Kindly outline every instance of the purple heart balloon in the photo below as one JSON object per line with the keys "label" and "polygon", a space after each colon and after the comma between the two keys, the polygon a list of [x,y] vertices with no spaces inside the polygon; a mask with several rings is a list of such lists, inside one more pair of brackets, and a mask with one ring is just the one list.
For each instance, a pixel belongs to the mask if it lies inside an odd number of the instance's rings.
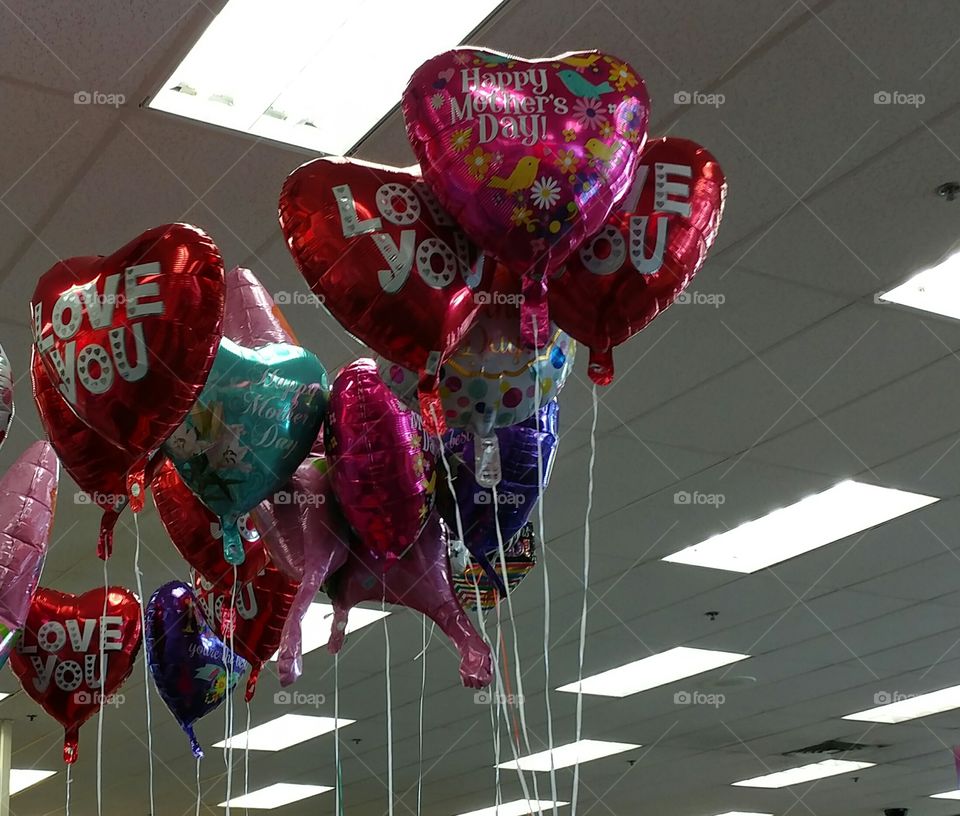
{"label": "purple heart balloon", "polygon": [[194,757],[203,757],[203,751],[194,734],[193,723],[218,707],[236,686],[249,665],[244,659],[234,654],[214,633],[203,616],[191,588],[183,582],[175,581],[164,585],[152,595],[146,611],[146,654],[150,670],[160,695],[189,738]]}

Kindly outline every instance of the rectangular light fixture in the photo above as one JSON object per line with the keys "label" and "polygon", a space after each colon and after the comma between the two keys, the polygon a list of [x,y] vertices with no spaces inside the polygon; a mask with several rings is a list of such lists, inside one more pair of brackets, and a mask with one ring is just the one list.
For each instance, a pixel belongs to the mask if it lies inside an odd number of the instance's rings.
{"label": "rectangular light fixture", "polygon": [[530,800],[523,799],[502,803],[498,806],[493,806],[457,815],[458,816],[529,816],[533,814],[546,813],[556,807],[564,807],[570,803],[563,801]]}
{"label": "rectangular light fixture", "polygon": [[[246,731],[234,735],[229,739],[215,743],[214,747],[218,748],[231,747],[238,750],[244,750],[248,744],[248,734],[250,750],[269,751],[276,752],[315,738],[335,730],[336,721],[333,717],[292,714],[283,715]],[[343,728],[352,724],[356,720],[339,718],[339,727]],[[284,700],[288,697],[293,701],[295,692],[280,691],[275,696],[285,695]]]}
{"label": "rectangular light fixture", "polygon": [[938,501],[935,497],[845,480],[822,492],[808,496],[794,503],[665,557],[664,561],[743,573],[752,573],[818,548]]}
{"label": "rectangular light fixture", "polygon": [[751,655],[687,647],[677,647],[583,679],[582,684],[575,682],[559,687],[556,691],[576,693],[580,687],[584,694],[621,698],[696,675],[749,658]]}
{"label": "rectangular light fixture", "polygon": [[879,293],[874,297],[877,303],[891,303],[960,320],[960,253],[952,254],[935,266],[917,273],[901,284],[885,292]]}
{"label": "rectangular light fixture", "polygon": [[459,44],[501,4],[502,0],[474,0],[469,3],[451,3],[447,0],[420,0],[413,15],[409,5],[391,0],[333,3],[310,0],[230,0],[152,99],[148,107],[321,152],[343,155],[399,102],[409,77],[426,60]]}
{"label": "rectangular light fixture", "polygon": [[932,795],[928,798],[951,800],[960,800],[960,790],[952,790],[946,792]]}
{"label": "rectangular light fixture", "polygon": [[276,783],[265,788],[242,795],[220,803],[219,807],[258,809],[271,810],[333,790],[332,786],[286,783]]}
{"label": "rectangular light fixture", "polygon": [[[559,769],[592,761],[641,747],[641,745],[586,739],[561,746],[555,746],[552,752],[553,757],[552,768]],[[551,751],[547,750],[517,759],[501,763],[498,767],[506,769],[519,769],[523,771],[532,771],[549,772],[551,768]]]}
{"label": "rectangular light fixture", "polygon": [[720,814],[716,814],[716,816],[773,816],[773,814],[769,813],[748,812],[742,811],[730,811],[725,813]]}
{"label": "rectangular light fixture", "polygon": [[25,790],[55,775],[57,771],[48,770],[26,769],[10,769],[10,795],[12,796]]}
{"label": "rectangular light fixture", "polygon": [[845,760],[830,759],[819,762],[789,769],[733,783],[733,786],[772,789],[781,788],[873,767],[876,763],[858,762]]}
{"label": "rectangular light fixture", "polygon": [[842,719],[890,724],[898,723],[960,708],[960,686],[953,686],[936,691],[900,700],[845,716]]}
{"label": "rectangular light fixture", "polygon": [[[304,654],[326,646],[330,635],[333,615],[333,606],[326,603],[317,602],[311,604],[303,619],[302,626],[302,653]],[[390,612],[359,607],[353,607],[350,612],[346,633],[347,635],[378,621],[391,614]],[[270,660],[274,662],[278,661],[278,652]]]}

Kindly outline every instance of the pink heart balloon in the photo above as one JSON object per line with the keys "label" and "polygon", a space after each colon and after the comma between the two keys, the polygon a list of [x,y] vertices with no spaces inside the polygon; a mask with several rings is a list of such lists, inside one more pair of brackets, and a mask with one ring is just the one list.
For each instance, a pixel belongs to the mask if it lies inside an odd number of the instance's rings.
{"label": "pink heart balloon", "polygon": [[402,96],[408,135],[428,185],[471,238],[525,280],[524,340],[532,342],[535,322],[538,341],[548,338],[545,274],[559,267],[587,236],[596,233],[630,185],[647,133],[649,100],[643,80],[630,65],[614,57],[596,52],[576,52],[539,60],[527,60],[482,49],[458,48],[426,61],[414,74]]}
{"label": "pink heart balloon", "polygon": [[42,441],[33,443],[0,480],[0,624],[13,631],[24,625],[38,583],[53,520],[59,473],[59,462],[49,442]]}
{"label": "pink heart balloon", "polygon": [[225,275],[226,290],[223,325],[223,335],[236,343],[249,348],[256,348],[275,343],[284,343],[300,345],[282,313],[257,277],[247,268],[235,267]]}
{"label": "pink heart balloon", "polygon": [[424,450],[422,429],[418,417],[403,406],[381,379],[375,362],[370,359],[360,359],[342,369],[333,384],[328,408],[326,432],[326,450],[329,461],[331,482],[345,517],[361,541],[388,566],[415,542],[426,521],[433,503],[436,474],[433,469],[433,455]]}

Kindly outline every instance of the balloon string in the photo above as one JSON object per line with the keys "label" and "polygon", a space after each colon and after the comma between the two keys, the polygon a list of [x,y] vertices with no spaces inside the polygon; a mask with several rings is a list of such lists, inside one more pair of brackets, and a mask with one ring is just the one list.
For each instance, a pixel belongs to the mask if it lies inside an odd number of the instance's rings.
{"label": "balloon string", "polygon": [[197,792],[196,801],[195,816],[200,816],[201,802],[201,792],[200,779],[201,763],[202,757],[198,756],[196,760],[196,788]]}
{"label": "balloon string", "polygon": [[[152,715],[150,689],[150,679],[148,661],[144,658],[143,663],[145,683],[146,717],[149,763],[149,799],[150,805],[149,816],[156,816],[154,786],[154,758],[152,734]],[[141,630],[146,638],[146,625],[145,610],[143,602],[144,594],[140,564],[141,544],[139,526],[139,513],[133,515],[136,538],[134,567],[138,594],[140,601]]]}
{"label": "balloon string", "polygon": [[343,816],[341,787],[342,783],[340,751],[339,716],[339,652],[334,654],[334,677],[335,681],[334,696],[334,725],[335,759],[336,776],[335,787],[335,816]]}
{"label": "balloon string", "polygon": [[[596,383],[592,388],[592,422],[590,436],[590,448],[591,452],[588,470],[588,481],[587,502],[584,526],[583,553],[583,602],[581,614],[578,666],[578,679],[576,709],[576,742],[580,742],[582,731],[583,699],[582,683],[583,679],[583,667],[586,641],[589,583],[589,574],[591,550],[591,537],[590,518],[592,510],[594,489],[594,472],[596,457],[596,435],[598,415],[598,397]],[[580,764],[579,753],[574,764],[573,781],[573,789],[571,803],[571,816],[576,816],[579,790]]]}
{"label": "balloon string", "polygon": [[100,677],[98,723],[97,775],[97,810],[98,816],[102,816],[102,759],[104,708],[106,700],[107,672],[105,649],[105,643],[104,620],[107,616],[109,591],[108,562],[105,558],[103,564],[104,586],[104,595],[102,613],[97,629],[99,634],[99,653]]}
{"label": "balloon string", "polygon": [[417,790],[417,807],[416,812],[417,816],[421,816],[423,760],[423,727],[424,721],[423,717],[426,679],[427,647],[427,629],[426,616],[422,616],[422,647],[420,657],[422,662],[421,669],[421,681],[418,718],[418,767]]}
{"label": "balloon string", "polygon": [[[246,701],[246,725],[245,738],[244,761],[244,791],[245,803],[249,792],[250,739],[251,721],[251,705],[249,701]],[[249,808],[245,805],[244,811],[246,816],[249,814]],[[228,676],[228,690],[229,688],[229,674]]]}
{"label": "balloon string", "polygon": [[[386,678],[386,699],[387,733],[388,783],[388,816],[394,816],[393,742],[391,671],[391,656],[388,617],[384,614],[383,618],[385,642]],[[381,611],[385,612],[385,597],[381,602]]]}
{"label": "balloon string", "polygon": [[[558,801],[557,780],[554,756],[554,740],[551,698],[550,654],[551,600],[547,556],[544,499],[544,469],[542,440],[538,434],[537,449],[538,520],[540,540],[540,559],[543,578],[544,604],[543,650],[544,668],[544,691],[547,720],[548,749],[550,765],[550,779],[553,816],[558,816]],[[535,367],[535,416],[539,423],[542,395],[539,367]],[[533,321],[534,346],[538,348],[537,329],[537,321]]]}
{"label": "balloon string", "polygon": [[66,770],[66,793],[65,812],[65,816],[70,816],[71,796],[72,774],[72,765],[68,763]]}

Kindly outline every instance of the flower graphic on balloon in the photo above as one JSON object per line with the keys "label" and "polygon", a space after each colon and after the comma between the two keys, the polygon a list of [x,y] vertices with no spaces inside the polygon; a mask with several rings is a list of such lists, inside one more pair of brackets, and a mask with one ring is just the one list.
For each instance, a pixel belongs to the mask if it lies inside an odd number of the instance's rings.
{"label": "flower graphic on balloon", "polygon": [[560,198],[558,182],[554,179],[545,176],[534,182],[531,189],[532,200],[535,206],[541,209],[550,209]]}
{"label": "flower graphic on balloon", "polygon": [[[555,162],[562,172],[568,174],[572,174],[576,172],[579,163],[579,159],[576,153],[572,150],[558,150]],[[608,123],[604,124],[609,127]]]}
{"label": "flower graphic on balloon", "polygon": [[470,172],[476,179],[480,180],[486,177],[488,171],[491,158],[491,154],[484,152],[482,148],[478,147],[467,157],[467,165]]}
{"label": "flower graphic on balloon", "polygon": [[459,130],[454,131],[451,137],[451,145],[454,151],[458,153],[465,151],[469,146],[471,140],[472,128],[464,128]]}
{"label": "flower graphic on balloon", "polygon": [[590,130],[596,130],[607,120],[607,116],[601,109],[601,101],[597,98],[579,98],[574,106],[573,112],[577,122]]}
{"label": "flower graphic on balloon", "polygon": [[637,83],[637,79],[626,64],[616,61],[611,61],[611,65],[609,77],[609,82],[613,83],[620,92],[624,91],[629,87],[634,87]]}

